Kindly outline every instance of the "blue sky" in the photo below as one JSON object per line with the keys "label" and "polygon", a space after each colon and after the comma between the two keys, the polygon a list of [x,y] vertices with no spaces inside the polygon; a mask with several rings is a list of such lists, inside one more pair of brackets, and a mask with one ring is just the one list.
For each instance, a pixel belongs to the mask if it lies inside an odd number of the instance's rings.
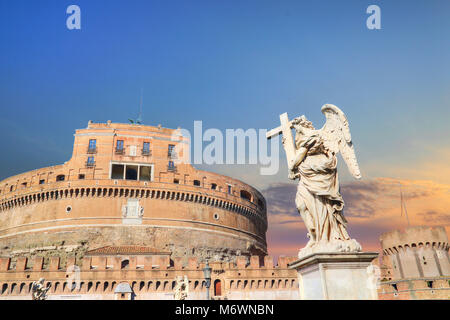
{"label": "blue sky", "polygon": [[[194,120],[203,120],[203,128],[271,128],[277,125],[279,113],[288,112],[291,117],[305,114],[318,128],[324,123],[320,108],[324,103],[332,103],[342,108],[348,117],[363,177],[367,179],[420,179],[447,186],[450,182],[450,131],[448,123],[450,118],[450,1],[444,1],[211,1],[60,1],[12,1],[0,0],[0,134],[2,138],[2,155],[0,162],[0,179],[32,169],[62,163],[71,157],[74,129],[86,127],[88,120],[123,122],[137,116],[141,87],[144,94],[144,120],[145,124],[192,129]],[[258,166],[215,166],[206,169],[232,175],[265,190],[275,182],[285,182],[287,174],[284,170],[272,177],[258,176]],[[381,7],[381,30],[368,30],[366,8],[373,3]],[[68,30],[66,8],[75,3],[81,8],[81,30]]]}
{"label": "blue sky", "polygon": [[[449,43],[448,39],[450,2],[444,1],[277,1],[2,1],[0,8],[0,104],[2,113],[0,131],[7,156],[1,159],[0,178],[40,166],[61,163],[70,157],[74,129],[86,126],[88,120],[125,122],[137,114],[141,87],[144,93],[144,120],[146,124],[191,128],[194,120],[203,120],[203,128],[270,128],[277,124],[278,115],[286,110],[292,116],[306,114],[319,128],[323,122],[320,105],[331,102],[342,108],[348,116],[360,160],[363,164],[382,152],[385,158],[391,153],[411,152],[410,140],[448,139],[447,121],[449,116]],[[367,6],[374,3],[380,5],[382,16],[382,30],[368,30],[365,23]],[[74,3],[81,7],[82,30],[72,31],[66,28],[66,7]],[[418,129],[427,126],[426,134]],[[404,161],[395,156],[392,161]]]}

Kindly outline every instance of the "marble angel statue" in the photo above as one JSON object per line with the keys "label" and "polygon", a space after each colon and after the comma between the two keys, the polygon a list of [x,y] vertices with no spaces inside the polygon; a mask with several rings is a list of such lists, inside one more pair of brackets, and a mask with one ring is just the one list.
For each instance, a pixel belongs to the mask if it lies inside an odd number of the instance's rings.
{"label": "marble angel statue", "polygon": [[[291,123],[296,132],[295,141],[295,156],[289,160],[289,179],[299,180],[295,202],[298,210],[307,228],[309,241],[304,249],[300,250],[299,257],[320,252],[356,252],[361,251],[361,245],[355,240],[350,238],[347,231],[347,221],[343,214],[344,202],[339,190],[339,182],[337,168],[337,154],[340,152],[352,176],[358,179],[362,178],[360,172],[352,142],[348,122],[344,113],[336,106],[326,103],[321,110],[326,118],[326,123],[321,129],[316,130],[310,121],[304,116],[293,119]],[[285,144],[285,137],[282,142]]]}

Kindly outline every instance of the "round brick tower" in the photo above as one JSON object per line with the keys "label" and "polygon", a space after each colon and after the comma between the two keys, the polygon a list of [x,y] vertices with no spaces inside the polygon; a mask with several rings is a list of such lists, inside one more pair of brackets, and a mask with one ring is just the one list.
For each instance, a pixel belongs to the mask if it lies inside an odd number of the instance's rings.
{"label": "round brick tower", "polygon": [[449,243],[445,228],[440,226],[438,227],[416,226],[407,228],[404,230],[397,230],[385,233],[381,235],[380,239],[383,252],[384,259],[389,266],[393,273],[393,280],[417,278],[426,278],[450,276],[450,267],[448,251],[449,251]]}
{"label": "round brick tower", "polygon": [[141,125],[112,123],[89,123],[86,129],[76,130],[72,158],[64,164],[31,171],[8,178],[0,182],[0,255],[16,256],[30,256],[39,253],[62,256],[110,245],[144,245],[163,251],[170,251],[174,257],[217,257],[226,261],[237,255],[263,254],[267,252],[265,235],[267,228],[266,206],[264,197],[255,189],[241,181],[217,174],[198,170],[190,165],[179,160],[187,155],[188,143],[178,130]]}

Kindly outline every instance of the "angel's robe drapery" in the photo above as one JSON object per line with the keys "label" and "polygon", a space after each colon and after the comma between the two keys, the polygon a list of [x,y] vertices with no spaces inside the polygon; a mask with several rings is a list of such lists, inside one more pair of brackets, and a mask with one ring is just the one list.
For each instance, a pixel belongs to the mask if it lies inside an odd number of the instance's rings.
{"label": "angel's robe drapery", "polygon": [[346,226],[347,222],[342,212],[344,206],[344,202],[339,190],[339,184],[337,170],[337,159],[335,155],[327,151],[319,134],[316,131],[309,135],[300,137],[296,142],[297,148],[303,147],[308,150],[306,156],[297,168],[296,175],[299,179],[296,198],[296,206],[300,207],[300,201],[304,203],[307,209],[306,215],[303,219],[309,219],[305,223],[308,228],[314,228],[314,237],[316,241],[324,240],[328,241],[337,239],[342,240],[346,240],[350,239],[346,230]]}

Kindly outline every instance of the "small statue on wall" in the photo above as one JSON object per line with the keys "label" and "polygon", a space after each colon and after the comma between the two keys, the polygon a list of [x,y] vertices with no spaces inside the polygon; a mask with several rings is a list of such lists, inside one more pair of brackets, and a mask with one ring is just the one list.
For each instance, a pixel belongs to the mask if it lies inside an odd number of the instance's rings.
{"label": "small statue on wall", "polygon": [[46,300],[47,298],[47,293],[50,288],[51,288],[51,284],[49,282],[47,286],[48,287],[44,287],[44,278],[40,278],[38,282],[34,281],[32,284],[32,288],[31,292],[32,296],[32,300]]}
{"label": "small statue on wall", "polygon": [[176,284],[174,290],[174,299],[177,300],[184,300],[186,299],[189,292],[189,282],[187,277],[185,274],[184,279],[182,276],[178,276],[176,280]]}

